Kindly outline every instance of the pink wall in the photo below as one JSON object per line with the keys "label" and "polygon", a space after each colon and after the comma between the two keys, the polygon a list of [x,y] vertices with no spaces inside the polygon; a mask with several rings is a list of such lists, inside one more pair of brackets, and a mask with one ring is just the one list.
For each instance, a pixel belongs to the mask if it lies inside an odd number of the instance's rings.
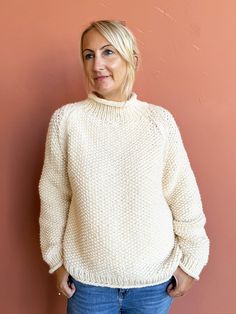
{"label": "pink wall", "polygon": [[232,0],[219,1],[207,0],[192,1],[188,0],[171,1],[163,0],[154,0],[139,2],[122,0],[114,2],[110,0],[94,1],[77,0],[8,1],[1,1],[1,62],[1,135],[1,156],[3,160],[1,174],[2,207],[0,236],[1,242],[1,299],[0,312],[6,314],[64,314],[65,301],[62,297],[58,297],[53,279],[48,273],[48,266],[42,262],[39,246],[39,229],[38,225],[39,205],[37,186],[42,165],[45,136],[49,118],[55,108],[69,102],[78,100],[85,96],[82,84],[82,75],[79,61],[78,42],[81,30],[92,20],[107,18],[124,19],[137,37],[143,59],[138,76],[135,90],[140,98],[163,106],[172,111],[177,120],[196,175],[202,195],[207,221],[206,229],[211,240],[211,251],[209,264],[204,270],[199,281],[185,297],[176,299],[171,314],[189,313],[194,314],[233,314],[235,279],[233,275],[235,271],[233,248],[236,212],[235,126],[236,110],[235,78],[236,70],[236,21],[235,17],[236,3]]}

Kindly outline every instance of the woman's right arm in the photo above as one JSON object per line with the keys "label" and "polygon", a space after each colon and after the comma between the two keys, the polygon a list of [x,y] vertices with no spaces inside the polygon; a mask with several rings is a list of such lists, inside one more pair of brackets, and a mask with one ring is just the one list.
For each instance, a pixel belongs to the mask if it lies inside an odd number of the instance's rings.
{"label": "woman's right arm", "polygon": [[51,117],[47,133],[45,148],[45,152],[44,163],[39,183],[40,209],[39,226],[40,224],[40,245],[43,259],[49,266],[49,273],[52,273],[63,265],[62,242],[64,234],[67,217],[71,199],[71,190],[67,173],[66,160],[65,146],[63,142],[64,130],[63,124],[65,124],[65,111],[63,107],[56,110]]}

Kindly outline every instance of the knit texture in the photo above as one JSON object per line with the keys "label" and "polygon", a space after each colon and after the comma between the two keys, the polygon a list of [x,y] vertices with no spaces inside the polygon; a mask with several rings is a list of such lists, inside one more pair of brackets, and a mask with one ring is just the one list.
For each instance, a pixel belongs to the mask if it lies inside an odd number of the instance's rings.
{"label": "knit texture", "polygon": [[39,185],[41,208],[39,220],[40,228],[40,242],[43,259],[49,266],[49,273],[52,273],[62,265],[75,279],[85,283],[100,286],[123,288],[142,287],[158,284],[168,280],[179,266],[188,274],[198,280],[203,267],[207,264],[209,251],[209,240],[204,228],[206,221],[199,191],[178,127],[172,114],[164,107],[139,100],[134,92],[128,101],[120,102],[103,99],[91,92],[85,100],[65,105],[55,110],[51,118],[48,129],[45,148],[45,158]]}

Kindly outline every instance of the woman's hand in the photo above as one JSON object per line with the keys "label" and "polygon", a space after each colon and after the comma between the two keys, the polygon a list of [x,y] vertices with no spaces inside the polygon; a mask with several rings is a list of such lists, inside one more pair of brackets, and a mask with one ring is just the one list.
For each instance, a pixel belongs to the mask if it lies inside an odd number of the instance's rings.
{"label": "woman's hand", "polygon": [[196,279],[190,276],[186,273],[179,267],[178,267],[173,275],[174,275],[176,280],[176,284],[175,286],[172,282],[168,287],[167,290],[168,294],[172,297],[177,297],[185,295],[191,288],[196,280]]}
{"label": "woman's hand", "polygon": [[74,283],[69,283],[68,280],[69,274],[66,270],[63,265],[54,272],[56,280],[56,286],[58,290],[62,293],[68,298],[72,297],[72,296],[75,292],[76,289]]}

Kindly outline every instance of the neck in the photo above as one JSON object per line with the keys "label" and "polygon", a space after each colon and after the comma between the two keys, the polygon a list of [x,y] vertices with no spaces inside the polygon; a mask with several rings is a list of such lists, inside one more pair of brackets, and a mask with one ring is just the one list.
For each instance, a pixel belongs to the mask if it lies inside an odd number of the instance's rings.
{"label": "neck", "polygon": [[91,93],[95,94],[98,97],[102,99],[106,99],[106,100],[118,102],[122,102],[126,101],[130,99],[132,95],[132,93],[130,94],[128,98],[124,97],[124,95],[112,96],[108,97],[110,96],[105,97],[98,93],[99,92],[92,91]]}

